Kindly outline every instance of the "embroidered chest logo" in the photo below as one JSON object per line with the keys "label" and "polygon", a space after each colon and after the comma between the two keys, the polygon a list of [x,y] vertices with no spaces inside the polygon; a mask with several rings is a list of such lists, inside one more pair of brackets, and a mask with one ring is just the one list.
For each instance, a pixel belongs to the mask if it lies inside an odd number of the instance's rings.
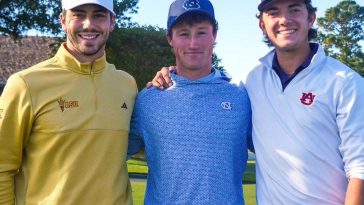
{"label": "embroidered chest logo", "polygon": [[183,8],[187,10],[192,9],[198,9],[200,8],[200,4],[199,0],[185,0],[183,6]]}
{"label": "embroidered chest logo", "polygon": [[301,100],[300,98],[301,103],[308,106],[312,105],[316,96],[317,95],[315,95],[312,93],[302,93]]}
{"label": "embroidered chest logo", "polygon": [[127,110],[128,108],[126,103],[124,102],[122,106],[120,107],[123,109]]}
{"label": "embroidered chest logo", "polygon": [[221,106],[224,110],[232,110],[232,103],[230,102],[223,102],[222,101]]}
{"label": "embroidered chest logo", "polygon": [[57,101],[62,112],[64,112],[66,108],[67,109],[74,108],[78,108],[79,106],[79,105],[78,101],[67,101],[61,98],[60,97]]}
{"label": "embroidered chest logo", "polygon": [[0,109],[0,121],[2,118],[3,109]]}

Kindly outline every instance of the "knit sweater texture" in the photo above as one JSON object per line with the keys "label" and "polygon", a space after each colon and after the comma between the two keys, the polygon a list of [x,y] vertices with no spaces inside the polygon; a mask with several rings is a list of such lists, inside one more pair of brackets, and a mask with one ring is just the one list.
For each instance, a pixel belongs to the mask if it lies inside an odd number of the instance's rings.
{"label": "knit sweater texture", "polygon": [[187,205],[239,205],[244,204],[242,188],[242,177],[246,166],[247,156],[247,138],[251,117],[250,104],[245,87],[231,84],[228,77],[218,71],[214,71],[210,75],[195,81],[191,81],[174,73],[171,74],[174,85],[166,90],[160,91],[154,88],[143,90],[137,98],[132,120],[129,148],[131,154],[145,148],[149,169],[145,199],[145,205]]}

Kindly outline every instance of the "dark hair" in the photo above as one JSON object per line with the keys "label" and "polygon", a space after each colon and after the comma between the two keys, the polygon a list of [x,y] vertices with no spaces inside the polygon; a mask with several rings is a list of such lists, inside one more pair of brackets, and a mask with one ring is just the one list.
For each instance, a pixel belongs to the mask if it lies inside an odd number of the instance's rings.
{"label": "dark hair", "polygon": [[177,25],[185,24],[190,25],[194,25],[192,24],[199,23],[205,21],[210,21],[213,27],[213,33],[216,34],[218,29],[218,22],[210,17],[208,15],[201,12],[189,12],[180,16],[178,19],[170,29],[168,29],[167,34],[168,36],[172,37],[172,29]]}
{"label": "dark hair", "polygon": [[[313,7],[311,1],[305,3],[308,12],[308,16],[309,18],[313,16],[312,15],[316,13],[317,9],[316,7]],[[310,41],[316,38],[317,36],[317,30],[318,29],[310,28],[308,32],[308,40]],[[274,46],[272,42],[270,40],[266,33],[263,33],[264,37],[264,42],[270,47]],[[258,16],[257,14],[257,18],[261,20],[263,13],[264,12],[260,12]]]}
{"label": "dark hair", "polygon": [[6,83],[1,81],[0,82],[0,97],[2,93]]}

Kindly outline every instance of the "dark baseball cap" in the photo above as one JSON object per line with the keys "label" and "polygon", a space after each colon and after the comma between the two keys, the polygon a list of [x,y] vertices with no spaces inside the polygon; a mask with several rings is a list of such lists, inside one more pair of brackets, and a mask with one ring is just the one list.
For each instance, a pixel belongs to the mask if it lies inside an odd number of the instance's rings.
{"label": "dark baseball cap", "polygon": [[[261,13],[266,7],[266,5],[274,1],[275,0],[260,0],[260,4],[258,5],[258,9]],[[311,3],[311,0],[305,0],[305,3]]]}
{"label": "dark baseball cap", "polygon": [[205,14],[208,15],[213,22],[217,22],[216,21],[214,13],[214,9],[213,6],[209,0],[176,0],[170,5],[167,24],[167,29],[170,30],[171,28],[179,18],[180,17],[184,14],[191,12],[200,12]]}

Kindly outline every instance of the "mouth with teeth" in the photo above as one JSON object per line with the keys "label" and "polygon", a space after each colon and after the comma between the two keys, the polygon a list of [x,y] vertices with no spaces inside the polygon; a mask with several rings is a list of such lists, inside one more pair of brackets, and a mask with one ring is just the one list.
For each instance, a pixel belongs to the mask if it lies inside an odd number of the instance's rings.
{"label": "mouth with teeth", "polygon": [[98,34],[94,34],[96,33],[90,34],[91,33],[86,34],[82,33],[78,35],[81,39],[88,41],[91,41],[97,39],[97,37],[100,35]]}
{"label": "mouth with teeth", "polygon": [[297,31],[294,29],[289,29],[291,30],[286,30],[278,31],[277,34],[282,35],[289,35],[294,33]]}

